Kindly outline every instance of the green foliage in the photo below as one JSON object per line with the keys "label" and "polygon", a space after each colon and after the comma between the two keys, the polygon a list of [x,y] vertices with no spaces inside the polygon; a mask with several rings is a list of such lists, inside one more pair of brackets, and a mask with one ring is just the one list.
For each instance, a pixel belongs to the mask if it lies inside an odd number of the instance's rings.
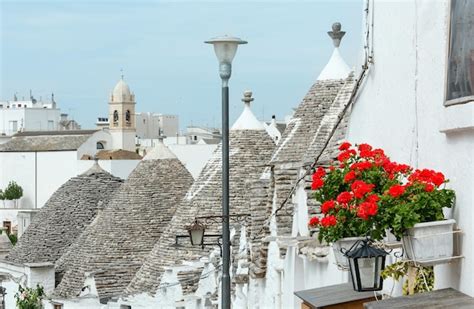
{"label": "green foliage", "polygon": [[41,302],[44,296],[45,296],[43,287],[37,284],[36,288],[31,288],[25,287],[25,288],[20,285],[18,291],[15,295],[16,304],[18,309],[43,309],[42,302]]}
{"label": "green foliage", "polygon": [[4,199],[9,200],[15,200],[20,199],[23,195],[23,191],[22,187],[15,182],[14,181],[10,181],[4,192]]}
{"label": "green foliage", "polygon": [[414,263],[409,261],[400,261],[387,266],[386,266],[381,275],[383,279],[391,278],[397,281],[405,279],[403,286],[403,295],[410,295],[409,284],[409,280],[406,278],[411,267],[414,271],[413,294],[427,292],[434,290],[434,279],[435,281],[434,271],[432,266],[426,266],[414,265]]}
{"label": "green foliage", "polygon": [[3,200],[1,201],[5,200],[5,198],[3,190],[0,189],[0,200]]}
{"label": "green foliage", "polygon": [[8,235],[8,236],[13,246],[15,246],[18,240],[18,238],[16,234],[11,233],[9,234]]}
{"label": "green foliage", "polygon": [[407,188],[403,197],[399,198],[395,198],[388,196],[384,196],[380,202],[386,206],[381,208],[382,216],[384,223],[396,237],[397,239],[401,239],[406,230],[418,223],[443,220],[444,219],[443,210],[444,207],[451,208],[455,200],[455,191],[448,189],[437,189],[430,192],[426,192],[423,184],[417,183]]}
{"label": "green foliage", "polygon": [[346,237],[359,237],[368,236],[374,240],[381,240],[389,229],[399,240],[406,231],[417,223],[444,220],[443,207],[452,207],[455,199],[455,191],[445,188],[447,181],[442,173],[427,169],[415,169],[405,164],[401,164],[391,161],[382,149],[373,149],[369,144],[361,144],[354,147],[346,142],[341,145],[337,161],[327,170],[320,168],[313,174],[312,189],[316,200],[321,203],[322,218],[311,218],[309,225],[313,227],[319,227],[319,239],[330,243]]}
{"label": "green foliage", "polygon": [[[16,234],[8,233],[8,231],[6,231],[7,237],[8,235],[10,242],[11,240],[12,245],[16,245],[18,238]],[[4,231],[0,229],[0,236],[3,232]]]}

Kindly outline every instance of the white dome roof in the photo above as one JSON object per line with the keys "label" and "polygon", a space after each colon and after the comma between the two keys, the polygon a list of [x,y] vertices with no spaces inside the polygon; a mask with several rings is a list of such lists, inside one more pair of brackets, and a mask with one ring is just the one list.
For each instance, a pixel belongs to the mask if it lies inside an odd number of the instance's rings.
{"label": "white dome roof", "polygon": [[114,88],[113,93],[113,99],[114,101],[118,101],[129,100],[131,96],[131,92],[129,86],[125,83],[123,79],[120,79],[119,81]]}

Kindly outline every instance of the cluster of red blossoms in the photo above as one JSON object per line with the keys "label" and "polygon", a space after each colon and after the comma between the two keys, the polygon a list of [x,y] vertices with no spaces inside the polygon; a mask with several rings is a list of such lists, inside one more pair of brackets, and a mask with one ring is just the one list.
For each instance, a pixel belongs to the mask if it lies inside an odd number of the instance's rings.
{"label": "cluster of red blossoms", "polygon": [[[392,161],[387,157],[382,149],[373,149],[373,147],[367,144],[360,144],[356,148],[347,142],[343,142],[339,148],[340,152],[337,158],[339,167],[339,171],[343,171],[343,182],[350,190],[337,193],[333,198],[325,201],[321,204],[321,211],[325,215],[321,220],[315,217],[310,220],[309,225],[313,227],[319,225],[323,227],[329,227],[337,224],[337,219],[335,215],[342,209],[350,211],[363,220],[368,220],[378,213],[378,203],[382,195],[398,198],[403,195],[408,187],[414,184],[423,184],[426,192],[430,192],[445,182],[445,178],[443,174],[432,170],[413,170],[409,165],[396,163]],[[372,170],[383,174],[390,182],[395,183],[384,192],[374,192],[375,185],[364,180],[364,172]],[[312,184],[311,188],[314,190],[323,190],[325,185],[325,180],[336,168],[331,166],[328,175],[322,167],[318,168],[312,176]]]}

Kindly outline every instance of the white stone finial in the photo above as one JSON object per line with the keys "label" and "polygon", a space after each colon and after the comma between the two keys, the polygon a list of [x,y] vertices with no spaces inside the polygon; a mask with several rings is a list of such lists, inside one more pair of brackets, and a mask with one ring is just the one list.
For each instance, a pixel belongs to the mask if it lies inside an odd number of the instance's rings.
{"label": "white stone finial", "polygon": [[324,68],[316,80],[342,79],[345,79],[349,74],[351,70],[342,57],[339,51],[339,47],[342,39],[346,32],[341,31],[341,25],[338,21],[332,25],[332,31],[329,31],[328,34],[333,41],[334,49],[333,53],[329,61]]}
{"label": "white stone finial", "polygon": [[242,113],[233,125],[231,130],[264,130],[264,126],[255,116],[250,108],[250,104],[254,99],[252,96],[252,91],[246,90],[242,99],[245,105]]}
{"label": "white stone finial", "polygon": [[341,31],[341,23],[337,22],[334,22],[332,26],[332,31],[329,31],[328,34],[331,38],[335,47],[339,47],[342,39],[345,34],[345,32],[343,31]]}

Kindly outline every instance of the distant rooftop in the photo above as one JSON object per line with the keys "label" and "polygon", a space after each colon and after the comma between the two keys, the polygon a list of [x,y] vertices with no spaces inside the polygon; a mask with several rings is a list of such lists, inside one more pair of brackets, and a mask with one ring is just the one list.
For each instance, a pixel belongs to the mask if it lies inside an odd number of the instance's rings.
{"label": "distant rooftop", "polygon": [[10,141],[0,145],[0,152],[33,152],[56,151],[73,151],[78,149],[91,135],[98,130],[78,130],[76,131],[45,131],[21,132],[14,135]]}

